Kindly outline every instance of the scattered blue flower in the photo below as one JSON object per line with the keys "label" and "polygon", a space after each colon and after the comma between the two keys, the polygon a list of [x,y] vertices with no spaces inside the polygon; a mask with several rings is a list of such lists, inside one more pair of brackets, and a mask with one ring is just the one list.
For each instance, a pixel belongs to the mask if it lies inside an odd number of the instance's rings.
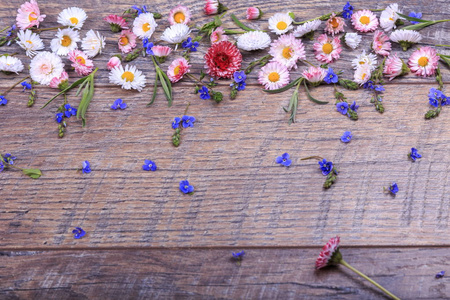
{"label": "scattered blue flower", "polygon": [[450,103],[450,99],[449,98],[445,96],[443,92],[435,88],[431,88],[428,95],[430,105],[437,107],[438,107],[440,103],[442,106],[447,105]]}
{"label": "scattered blue flower", "polygon": [[152,49],[154,46],[154,44],[150,42],[151,43],[147,43],[145,47],[146,53],[146,54],[150,55],[154,55],[154,51],[153,53]]}
{"label": "scattered blue flower", "polygon": [[241,82],[237,84],[236,89],[238,91],[240,91],[245,90],[246,84],[246,82]]}
{"label": "scattered blue flower", "polygon": [[439,105],[439,100],[434,98],[429,98],[429,104],[435,107],[438,107]]}
{"label": "scattered blue flower", "polygon": [[65,116],[68,118],[72,117],[70,116],[75,116],[77,113],[77,109],[73,107],[69,104],[67,104],[64,106],[66,110],[65,111]]}
{"label": "scattered blue flower", "polygon": [[143,170],[148,171],[155,171],[157,170],[157,166],[156,165],[153,161],[149,160],[145,160],[145,162],[143,166],[142,165]]}
{"label": "scattered blue flower", "polygon": [[450,97],[444,97],[446,98],[442,98],[441,101],[441,106],[449,105],[450,103]]}
{"label": "scattered blue flower", "polygon": [[374,89],[373,81],[370,80],[368,81],[367,82],[363,84],[363,88],[366,89]]}
{"label": "scattered blue flower", "polygon": [[333,163],[331,161],[329,162],[328,163],[326,159],[323,159],[323,161],[319,161],[320,169],[322,170],[322,174],[325,176],[329,174],[332,171],[333,167]]}
{"label": "scattered blue flower", "polygon": [[415,160],[422,157],[422,156],[423,155],[419,154],[417,149],[415,148],[411,148],[411,154],[410,152],[409,156],[413,161],[417,161]]}
{"label": "scattered blue flower", "polygon": [[397,193],[399,190],[397,183],[393,182],[391,186],[390,185],[389,190],[393,195],[397,194]]}
{"label": "scattered blue flower", "polygon": [[194,187],[191,185],[190,185],[188,180],[181,180],[179,184],[180,191],[181,191],[186,194],[192,193],[194,191]]}
{"label": "scattered blue flower", "polygon": [[196,121],[195,117],[184,115],[182,118],[182,124],[183,128],[192,127],[194,127],[194,122]]}
{"label": "scattered blue flower", "polygon": [[352,17],[353,11],[353,7],[348,1],[343,8],[342,16],[346,19],[350,19]]}
{"label": "scattered blue flower", "polygon": [[283,156],[279,156],[276,158],[276,162],[285,166],[288,167],[291,165],[292,161],[293,160],[289,159],[290,157],[288,153],[285,153],[281,155]]}
{"label": "scattered blue flower", "polygon": [[236,252],[232,252],[232,254],[233,258],[238,260],[242,260],[243,256],[245,255],[245,251],[243,249],[242,251]]}
{"label": "scattered blue flower", "polygon": [[5,36],[10,37],[16,29],[17,28],[15,24],[13,25],[12,25],[10,29],[7,31],[7,35]]}
{"label": "scattered blue flower", "polygon": [[338,75],[334,73],[333,69],[330,67],[329,66],[327,74],[325,75],[324,80],[327,84],[336,83],[338,82]]}
{"label": "scattered blue flower", "polygon": [[385,89],[383,85],[375,85],[374,88],[375,91],[381,92],[385,91]]}
{"label": "scattered blue flower", "polygon": [[128,106],[127,105],[123,100],[119,98],[120,99],[116,99],[113,105],[111,105],[111,107],[113,110],[117,110],[118,108],[120,109],[124,109]]}
{"label": "scattered blue flower", "polygon": [[[419,19],[423,18],[422,17],[422,13],[420,12],[416,13],[414,12],[410,12],[408,16],[411,17]],[[421,22],[415,21],[410,21],[411,24],[418,24]]]}
{"label": "scattered blue flower", "polygon": [[345,143],[349,143],[351,141],[352,137],[352,135],[350,131],[345,131],[343,135],[342,135],[340,139],[341,139],[341,141]]}
{"label": "scattered blue flower", "polygon": [[86,232],[80,227],[75,227],[75,229],[71,232],[74,234],[74,238],[77,239],[79,239],[83,237],[84,235],[85,237]]}
{"label": "scattered blue flower", "polygon": [[6,153],[3,157],[6,163],[10,165],[13,165],[14,164],[14,160],[17,158],[13,156],[9,153]]}
{"label": "scattered blue flower", "polygon": [[188,49],[190,49],[191,52],[195,52],[197,51],[197,47],[199,47],[199,42],[195,41],[196,42],[192,42],[192,38],[190,37],[188,37],[187,40],[182,42],[182,47]]}
{"label": "scattered blue flower", "polygon": [[0,95],[0,105],[6,105],[8,101],[5,97]]}
{"label": "scattered blue flower", "polygon": [[354,111],[355,112],[357,112],[357,110],[359,107],[359,105],[356,105],[356,101],[353,101],[353,102],[350,107],[350,109]]}
{"label": "scattered blue flower", "polygon": [[32,85],[31,84],[26,82],[27,81],[22,82],[21,84],[23,87],[23,91],[25,91],[27,89],[32,89]]}
{"label": "scattered blue flower", "polygon": [[172,127],[173,129],[177,129],[179,126],[181,119],[182,118],[176,117],[175,117],[173,122],[172,123]]}
{"label": "scattered blue flower", "polygon": [[56,113],[55,118],[55,119],[57,123],[61,123],[63,119],[64,114],[62,113]]}
{"label": "scattered blue flower", "polygon": [[89,160],[88,162],[87,160],[83,162],[82,167],[82,172],[85,173],[90,173],[91,171]]}
{"label": "scattered blue flower", "polygon": [[137,10],[138,16],[143,13],[148,13],[147,9],[145,5],[142,8],[142,9],[135,5],[133,5],[132,8],[136,10]]}
{"label": "scattered blue flower", "polygon": [[444,277],[445,273],[445,271],[441,271],[435,275],[435,278],[438,279]]}
{"label": "scattered blue flower", "polygon": [[4,169],[4,164],[0,159],[0,171],[1,173]]}
{"label": "scattered blue flower", "polygon": [[349,103],[344,102],[340,102],[336,104],[336,107],[339,112],[344,115],[346,115],[348,110],[349,105],[347,104]]}
{"label": "scattered blue flower", "polygon": [[204,100],[210,99],[210,96],[208,88],[205,86],[204,86],[200,89],[199,90],[200,94],[200,98]]}
{"label": "scattered blue flower", "polygon": [[234,81],[237,83],[245,82],[245,81],[247,77],[244,71],[236,71],[236,73],[235,71],[233,75],[234,77]]}

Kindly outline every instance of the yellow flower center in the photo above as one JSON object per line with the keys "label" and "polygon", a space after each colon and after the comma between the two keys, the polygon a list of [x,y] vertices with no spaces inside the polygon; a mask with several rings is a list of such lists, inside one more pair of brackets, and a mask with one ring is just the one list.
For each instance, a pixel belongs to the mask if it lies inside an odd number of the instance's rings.
{"label": "yellow flower center", "polygon": [[149,23],[146,23],[142,25],[142,30],[145,32],[149,31],[151,28]]}
{"label": "yellow flower center", "polygon": [[68,47],[70,45],[72,41],[70,37],[66,35],[64,35],[61,40],[61,45],[65,47]]}
{"label": "yellow flower center", "polygon": [[180,72],[180,66],[176,66],[178,67],[175,67],[174,72],[175,75],[178,75]]}
{"label": "yellow flower center", "polygon": [[80,64],[84,65],[86,62],[84,58],[80,56],[76,57],[76,59]]}
{"label": "yellow flower center", "polygon": [[183,12],[179,12],[175,13],[174,17],[174,21],[177,23],[183,23],[185,20],[185,14],[184,16]]}
{"label": "yellow flower center", "polygon": [[390,17],[389,19],[390,21],[394,21],[393,17]]}
{"label": "yellow flower center", "polygon": [[368,74],[364,73],[362,75],[362,80],[364,80],[367,75]]}
{"label": "yellow flower center", "polygon": [[277,72],[273,72],[269,74],[268,78],[271,82],[275,82],[279,81],[280,77],[280,76]]}
{"label": "yellow flower center", "polygon": [[121,78],[126,80],[128,82],[132,82],[134,79],[134,74],[131,72],[127,71],[123,73],[121,77]]}
{"label": "yellow flower center", "polygon": [[72,24],[77,25],[79,21],[78,20],[77,18],[73,17],[68,20],[70,20]]}
{"label": "yellow flower center", "polygon": [[290,47],[285,47],[287,48],[284,48],[282,52],[282,56],[287,59],[290,59],[292,56],[292,51]]}
{"label": "yellow flower center", "polygon": [[283,21],[279,21],[281,22],[278,22],[276,26],[277,28],[277,29],[281,30],[285,30],[287,27],[287,23]]}
{"label": "yellow flower center", "polygon": [[420,59],[419,57],[418,64],[422,67],[424,67],[428,65],[428,58],[426,57],[421,57]]}
{"label": "yellow flower center", "polygon": [[325,43],[322,47],[322,49],[325,54],[329,54],[333,51],[333,47],[332,44],[328,43]]}
{"label": "yellow flower center", "polygon": [[125,36],[121,37],[120,36],[119,42],[121,46],[124,46],[128,45],[129,41],[127,37]]}
{"label": "yellow flower center", "polygon": [[362,16],[360,19],[360,23],[364,24],[365,25],[369,24],[370,22],[370,18],[367,16]]}
{"label": "yellow flower center", "polygon": [[31,44],[29,45],[33,44],[32,41],[28,40],[25,42]]}
{"label": "yellow flower center", "polygon": [[360,66],[361,65],[364,65],[366,63],[363,61],[359,61]]}
{"label": "yellow flower center", "polygon": [[339,25],[339,23],[337,19],[336,18],[332,18],[331,20],[330,18],[330,24],[331,24],[333,28],[337,28]]}
{"label": "yellow flower center", "polygon": [[28,16],[30,22],[37,20],[37,16],[35,12],[33,12],[29,14],[29,18]]}

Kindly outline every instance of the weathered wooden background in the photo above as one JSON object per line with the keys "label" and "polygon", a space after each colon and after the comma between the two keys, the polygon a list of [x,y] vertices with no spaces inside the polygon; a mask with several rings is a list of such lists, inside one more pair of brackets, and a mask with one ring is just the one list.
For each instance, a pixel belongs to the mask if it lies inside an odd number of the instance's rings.
{"label": "weathered wooden background", "polygon": [[[380,115],[369,102],[371,95],[363,90],[344,93],[359,104],[359,120],[354,122],[335,111],[332,87],[324,86],[312,90],[314,97],[331,102],[324,106],[313,105],[302,92],[297,123],[288,126],[288,115],[281,108],[289,103],[290,92],[273,95],[263,93],[257,81],[257,69],[248,77],[246,90],[233,101],[228,99],[229,81],[218,81],[226,99],[219,104],[198,99],[188,78],[174,85],[174,105],[169,109],[161,92],[152,107],[148,108],[154,76],[153,64],[146,57],[131,62],[145,72],[148,82],[143,92],[125,91],[109,83],[106,64],[110,56],[117,53],[117,37],[101,19],[111,13],[120,14],[132,5],[148,5],[149,9],[164,14],[154,36],[159,37],[168,23],[165,17],[177,1],[126,3],[122,1],[40,1],[41,13],[47,14],[42,28],[57,26],[57,15],[62,9],[74,5],[85,9],[89,17],[81,31],[82,38],[89,29],[99,30],[107,39],[106,50],[93,61],[100,69],[96,77],[96,93],[88,112],[87,127],[71,117],[65,138],[58,139],[54,115],[62,100],[58,99],[44,109],[39,109],[56,91],[38,86],[38,98],[34,107],[26,108],[27,96],[18,87],[7,95],[8,105],[0,107],[0,151],[14,153],[18,166],[40,168],[45,175],[35,181],[14,171],[0,172],[0,299],[145,299],[154,298],[257,299],[382,299],[384,295],[346,270],[332,269],[314,272],[314,261],[324,243],[335,234],[341,236],[343,254],[347,261],[378,281],[402,299],[450,299],[447,277],[436,281],[433,274],[448,268],[450,240],[449,151],[450,112],[445,106],[439,118],[427,121],[422,117],[428,109],[427,91],[436,85],[434,78],[424,79],[409,75],[386,84],[384,100],[386,112]],[[300,21],[340,10],[345,3],[314,1],[253,1],[224,2],[239,19],[244,19],[246,6],[258,6],[266,13],[260,21],[246,22],[250,27],[267,29],[267,19],[276,12],[292,10]],[[424,19],[445,19],[450,17],[448,1],[403,1],[397,1],[405,13],[421,11]],[[310,155],[320,155],[334,162],[340,171],[337,183],[329,190],[322,190],[323,178],[316,162],[299,160]],[[171,144],[173,117],[182,115],[189,101],[189,114],[197,118],[196,127],[183,131],[181,147],[175,149]],[[332,65],[335,70],[344,70],[343,77],[352,79],[351,60],[364,49],[369,50],[372,34],[363,34],[363,44],[356,50],[345,49],[340,60]],[[422,30],[424,45],[449,44],[450,23],[441,23]],[[20,0],[0,2],[0,28],[13,24]],[[203,1],[182,1],[193,13],[193,24],[200,25],[212,19],[202,14]],[[198,75],[203,67],[203,56],[210,42],[204,41],[198,52],[192,54],[192,72]],[[355,8],[384,8],[390,1],[351,1]],[[197,189],[193,197],[180,193],[177,183],[187,178]],[[289,169],[276,165],[275,158],[285,152],[289,152],[294,162]],[[231,251],[248,251],[241,268],[230,261]],[[21,77],[0,74],[0,93]],[[18,52],[25,65],[30,61],[17,45],[0,48],[0,53]],[[110,106],[119,96],[129,104],[125,111],[111,111]],[[158,166],[157,172],[143,172],[141,167],[145,159],[153,159]],[[413,164],[406,156],[411,147],[416,147],[424,157]],[[400,190],[396,197],[385,194],[382,188],[397,181]],[[88,231],[83,239],[75,240],[70,232],[77,225]],[[244,67],[267,52],[244,53]],[[346,129],[352,131],[354,138],[348,145],[338,139]],[[77,171],[85,159],[91,162],[92,174]],[[394,49],[405,61],[417,46],[405,53],[394,43]],[[315,61],[311,41],[305,43],[308,60]],[[41,33],[47,49],[55,31]],[[441,64],[445,84],[450,81],[449,69]],[[68,102],[77,107],[79,99],[71,92]],[[225,15],[224,28],[237,29]],[[301,65],[291,76],[296,78],[307,65]],[[450,54],[448,48],[438,48],[441,53]]]}

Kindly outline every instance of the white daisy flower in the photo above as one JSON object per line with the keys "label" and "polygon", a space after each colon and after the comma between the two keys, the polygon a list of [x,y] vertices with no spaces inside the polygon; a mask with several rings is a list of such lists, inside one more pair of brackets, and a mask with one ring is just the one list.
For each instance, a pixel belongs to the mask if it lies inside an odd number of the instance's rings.
{"label": "white daisy flower", "polygon": [[282,35],[276,40],[272,43],[269,52],[269,54],[273,56],[273,59],[270,61],[276,61],[285,66],[290,70],[293,69],[297,69],[297,61],[306,59],[305,52],[303,44],[301,40],[295,38],[293,34],[288,34]]}
{"label": "white daisy flower", "polygon": [[161,40],[163,40],[169,43],[176,44],[178,44],[187,39],[191,31],[187,25],[183,24],[179,23],[181,24],[175,24],[165,29],[161,37]]}
{"label": "white daisy flower", "polygon": [[345,36],[345,41],[346,45],[353,49],[353,50],[357,48],[360,43],[362,39],[362,37],[356,33],[346,33]]}
{"label": "white daisy flower", "polygon": [[394,4],[389,5],[386,9],[381,12],[380,19],[380,25],[385,31],[389,31],[397,27],[395,24],[399,17],[400,16],[396,13],[401,13],[401,12],[398,7],[398,4],[394,3]]}
{"label": "white daisy flower", "polygon": [[41,39],[38,34],[34,33],[30,30],[26,29],[28,30],[20,30],[17,34],[18,39],[17,44],[26,51],[26,55],[30,57],[32,57],[38,53],[36,51],[44,49],[44,45],[42,40]]}
{"label": "white daisy flower", "polygon": [[52,79],[56,77],[59,78],[64,70],[64,65],[60,57],[53,53],[45,51],[37,54],[31,61],[30,66],[30,75],[32,80],[44,85],[49,85]]}
{"label": "white daisy flower", "polygon": [[261,68],[258,76],[258,80],[260,84],[264,85],[265,89],[269,90],[273,90],[278,89],[288,84],[290,79],[290,75],[288,69],[280,63],[276,62],[271,62]]}
{"label": "white daisy flower", "polygon": [[83,50],[87,55],[87,56],[91,58],[102,52],[102,50],[105,46],[105,39],[98,31],[96,32],[92,30],[90,30],[86,33],[86,37],[82,40],[81,46]]}
{"label": "white daisy flower", "polygon": [[411,48],[412,44],[418,43],[422,40],[422,36],[418,31],[410,30],[405,30],[401,29],[395,31],[391,33],[390,38],[391,41],[398,43],[402,46],[404,51],[406,51],[410,46]]}
{"label": "white daisy flower", "polygon": [[134,20],[133,25],[133,33],[139,37],[142,38],[150,38],[158,25],[156,23],[152,13],[142,13]]}
{"label": "white daisy flower", "polygon": [[246,33],[239,36],[237,40],[237,47],[240,49],[247,51],[259,50],[267,48],[270,44],[271,40],[270,36],[266,33],[261,31],[250,31]]}
{"label": "white daisy flower", "polygon": [[58,29],[58,31],[55,39],[52,39],[51,44],[51,50],[55,53],[59,55],[63,56],[67,55],[70,51],[78,48],[77,44],[80,40],[78,31],[76,31],[70,28],[65,28],[67,29]]}
{"label": "white daisy flower", "polygon": [[64,9],[58,16],[57,22],[62,25],[65,26],[69,26],[73,28],[80,29],[81,29],[83,25],[87,18],[87,14],[86,13],[83,9],[76,7],[71,7]]}
{"label": "white daisy flower", "polygon": [[357,68],[354,74],[354,81],[359,84],[362,85],[368,81],[370,79],[371,75],[371,71],[372,71],[369,66],[364,66]]}
{"label": "white daisy flower", "polygon": [[134,66],[127,65],[124,69],[122,65],[121,65],[112,69],[110,73],[109,78],[110,83],[121,85],[122,88],[127,90],[134,89],[138,90],[140,92],[145,86],[146,80],[145,75]]}
{"label": "white daisy flower", "polygon": [[288,13],[276,13],[276,14],[269,18],[268,23],[269,21],[269,29],[279,35],[283,34],[287,32],[292,29],[293,29],[292,23],[293,21],[291,17],[290,17]]}
{"label": "white daisy flower", "polygon": [[315,21],[310,21],[298,26],[293,32],[295,37],[301,37],[307,34],[312,32],[312,33],[319,28],[322,22],[320,21],[322,20],[313,20]]}
{"label": "white daisy flower", "polygon": [[364,49],[361,54],[356,58],[352,60],[352,66],[356,69],[363,67],[368,67],[369,70],[372,71],[376,68],[377,62],[377,57],[376,55],[371,53],[367,54],[366,53]]}
{"label": "white daisy flower", "polygon": [[0,56],[0,71],[7,72],[13,72],[17,74],[22,71],[23,71],[24,67],[24,66],[21,61],[17,58],[12,56],[6,55],[2,55],[4,56]]}

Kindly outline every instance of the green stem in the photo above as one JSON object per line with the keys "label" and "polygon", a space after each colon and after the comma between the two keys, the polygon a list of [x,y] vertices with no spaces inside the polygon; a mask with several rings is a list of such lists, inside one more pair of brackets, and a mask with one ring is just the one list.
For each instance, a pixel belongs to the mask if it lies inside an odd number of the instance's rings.
{"label": "green stem", "polygon": [[237,19],[237,17],[233,14],[230,15],[231,18],[237,26],[238,26],[242,29],[246,31],[256,31],[256,30],[249,27],[245,25]]}
{"label": "green stem", "polygon": [[26,77],[17,82],[2,94],[0,95],[5,95],[9,92],[16,86],[27,79],[31,77],[29,76]]}
{"label": "green stem", "polygon": [[443,47],[450,47],[450,45],[445,45],[439,44],[434,46]]}
{"label": "green stem", "polygon": [[314,67],[316,67],[316,66],[307,60],[306,59],[304,60],[303,61]]}
{"label": "green stem", "polygon": [[189,101],[184,112],[184,115],[186,115],[189,107],[191,103]]}
{"label": "green stem", "polygon": [[189,73],[184,74],[191,79],[198,82],[202,85],[204,85],[204,83],[198,79],[193,75]]}
{"label": "green stem", "polygon": [[0,33],[3,32],[8,29],[12,27],[10,26],[5,27],[4,29],[0,30]]}
{"label": "green stem", "polygon": [[319,156],[312,156],[304,158],[300,159],[302,160],[306,160],[313,159],[323,160],[323,158]]}
{"label": "green stem", "polygon": [[391,298],[397,300],[401,300],[393,294],[387,290],[379,284],[367,276],[356,269],[354,268],[342,259],[341,260],[339,263],[348,268],[357,274],[371,283],[381,290],[386,294],[391,297]]}
{"label": "green stem", "polygon": [[46,28],[36,29],[30,29],[34,31],[32,32],[36,32],[39,33],[43,31],[48,31],[58,29],[64,29],[69,27],[67,26],[59,26],[55,27]]}
{"label": "green stem", "polygon": [[246,31],[230,30],[227,29],[223,30],[225,31],[225,34],[243,34],[248,32]]}

